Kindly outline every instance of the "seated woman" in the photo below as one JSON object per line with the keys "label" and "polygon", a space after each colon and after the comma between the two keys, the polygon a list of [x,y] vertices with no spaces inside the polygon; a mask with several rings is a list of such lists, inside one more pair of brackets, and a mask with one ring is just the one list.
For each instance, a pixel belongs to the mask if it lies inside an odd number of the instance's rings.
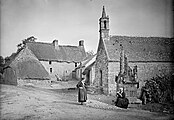
{"label": "seated woman", "polygon": [[129,103],[129,100],[127,99],[123,88],[120,88],[118,93],[117,91],[116,97],[117,97],[115,102],[115,106],[117,106],[123,108],[127,108]]}

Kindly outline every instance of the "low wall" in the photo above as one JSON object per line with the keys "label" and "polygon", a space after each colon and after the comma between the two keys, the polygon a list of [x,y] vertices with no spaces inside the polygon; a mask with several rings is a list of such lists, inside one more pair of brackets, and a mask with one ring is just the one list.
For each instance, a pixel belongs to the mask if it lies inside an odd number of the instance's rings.
{"label": "low wall", "polygon": [[47,86],[51,85],[51,80],[41,80],[27,79],[17,79],[17,85],[20,86],[30,85],[33,86]]}

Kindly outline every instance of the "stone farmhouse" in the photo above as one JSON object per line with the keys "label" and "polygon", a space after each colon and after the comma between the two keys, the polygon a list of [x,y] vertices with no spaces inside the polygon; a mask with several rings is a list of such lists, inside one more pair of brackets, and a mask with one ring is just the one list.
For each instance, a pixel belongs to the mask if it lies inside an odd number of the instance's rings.
{"label": "stone farmhouse", "polygon": [[[15,85],[19,84],[23,84],[26,82],[32,82],[37,83],[41,81],[45,81],[50,82],[50,80],[67,80],[72,79],[73,75],[73,70],[78,66],[80,62],[86,58],[86,53],[84,47],[84,41],[82,40],[79,41],[79,46],[61,45],[58,44],[58,40],[54,40],[52,43],[34,42],[27,42],[24,48],[19,52],[17,54],[14,60],[4,69],[4,73],[5,83],[10,84],[15,84]],[[13,78],[15,79],[10,79]]]}
{"label": "stone farmhouse", "polygon": [[170,74],[174,73],[174,61],[173,56],[174,56],[173,52],[174,40],[173,38],[155,37],[141,37],[119,36],[111,36],[109,33],[109,16],[106,15],[105,9],[103,6],[102,16],[99,20],[99,36],[100,36],[97,53],[95,65],[95,79],[93,85],[99,88],[104,94],[108,94],[115,95],[119,87],[122,86],[125,88],[126,94],[130,97],[137,97],[137,91],[139,91],[143,85],[145,80],[149,79],[157,75],[166,74]]}
{"label": "stone farmhouse", "polygon": [[79,46],[61,45],[58,44],[58,40],[54,40],[53,43],[43,43],[37,42],[35,43],[31,42],[27,43],[28,48],[30,49],[42,64],[46,70],[50,75],[50,77],[55,78],[62,80],[71,79],[72,77],[72,72],[82,60],[84,60],[86,56],[86,53],[84,47],[84,42],[83,40],[79,41]]}

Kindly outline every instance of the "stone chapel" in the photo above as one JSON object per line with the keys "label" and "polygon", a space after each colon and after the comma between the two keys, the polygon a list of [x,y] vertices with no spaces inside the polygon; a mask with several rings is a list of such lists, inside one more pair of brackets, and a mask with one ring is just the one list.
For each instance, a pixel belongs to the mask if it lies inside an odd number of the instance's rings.
{"label": "stone chapel", "polygon": [[174,44],[174,38],[156,37],[143,37],[117,36],[109,34],[109,22],[110,20],[108,15],[106,15],[105,9],[103,5],[102,15],[99,21],[99,41],[95,65],[95,73],[94,86],[99,89],[102,93],[106,94],[115,95],[117,91],[120,86],[124,87],[126,93],[130,101],[135,101],[141,88],[144,84],[146,80],[156,76],[156,75],[167,74],[174,74],[174,58],[173,60],[174,53],[172,52]]}

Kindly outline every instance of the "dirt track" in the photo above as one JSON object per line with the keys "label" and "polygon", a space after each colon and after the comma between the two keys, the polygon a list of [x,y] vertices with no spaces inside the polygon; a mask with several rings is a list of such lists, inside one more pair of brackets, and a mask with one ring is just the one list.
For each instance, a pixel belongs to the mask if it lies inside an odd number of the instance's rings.
{"label": "dirt track", "polygon": [[86,104],[87,105],[82,105],[78,104],[76,98],[76,94],[74,91],[58,90],[49,90],[37,88],[29,87],[20,87],[5,85],[1,85],[1,96],[0,94],[1,102],[1,119],[7,119],[14,120],[12,119],[29,120],[37,119],[44,120],[42,119],[52,120],[56,119],[57,120],[65,119],[66,120],[77,120],[75,119],[83,120],[81,119],[90,120],[88,119],[99,120],[103,119],[110,120],[144,120],[157,120],[157,119],[161,120],[172,119],[171,115],[158,113],[152,113],[147,111],[135,110],[130,109],[126,110],[119,109],[116,107],[113,109],[105,109],[109,106],[107,104],[103,103],[93,100],[90,99]]}

